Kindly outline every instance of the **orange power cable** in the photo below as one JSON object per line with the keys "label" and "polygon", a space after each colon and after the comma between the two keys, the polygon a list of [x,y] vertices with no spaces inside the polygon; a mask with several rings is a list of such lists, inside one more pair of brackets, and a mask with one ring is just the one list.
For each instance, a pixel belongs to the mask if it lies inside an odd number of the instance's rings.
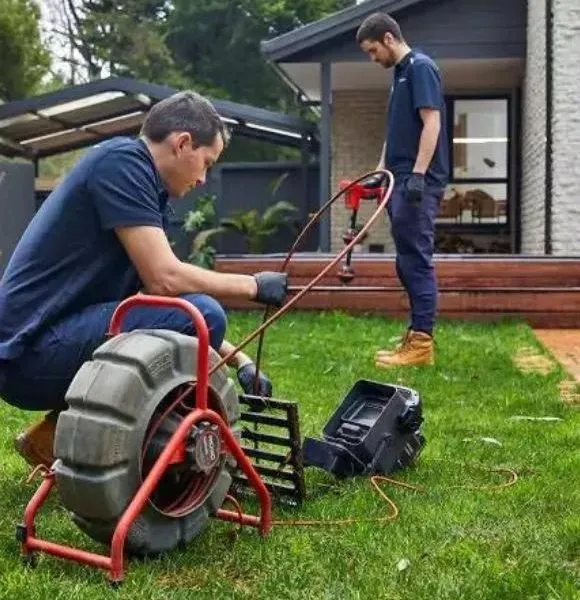
{"label": "orange power cable", "polygon": [[[396,519],[399,513],[399,509],[393,500],[387,496],[379,484],[379,482],[383,482],[418,492],[427,492],[426,488],[414,485],[395,479],[384,476],[380,476],[376,475],[369,478],[370,485],[389,506],[390,510],[387,515],[380,517],[361,518],[353,517],[340,519],[320,520],[272,520],[272,526],[336,526],[349,525],[357,523],[372,522],[378,523],[392,521]],[[466,485],[450,486],[446,489],[498,490],[506,488],[514,485],[518,479],[517,473],[513,469],[506,467],[497,467],[491,468],[474,465],[470,465],[489,472],[508,473],[510,478],[499,484],[488,484],[473,486]]]}

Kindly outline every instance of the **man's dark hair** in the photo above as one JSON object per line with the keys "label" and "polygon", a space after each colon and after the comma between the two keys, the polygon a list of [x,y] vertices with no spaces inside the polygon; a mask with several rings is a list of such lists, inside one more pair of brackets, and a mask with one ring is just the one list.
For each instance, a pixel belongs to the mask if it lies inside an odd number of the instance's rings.
{"label": "man's dark hair", "polygon": [[190,91],[183,91],[164,99],[152,107],[146,116],[141,129],[141,134],[156,143],[162,142],[173,132],[188,132],[192,136],[194,148],[212,145],[217,135],[221,135],[225,146],[229,141],[229,132],[211,102],[196,92]]}
{"label": "man's dark hair", "polygon": [[386,13],[374,13],[365,19],[358,29],[356,36],[356,40],[359,45],[364,41],[374,41],[383,42],[385,34],[390,33],[397,41],[402,41],[403,38],[400,27],[396,20]]}

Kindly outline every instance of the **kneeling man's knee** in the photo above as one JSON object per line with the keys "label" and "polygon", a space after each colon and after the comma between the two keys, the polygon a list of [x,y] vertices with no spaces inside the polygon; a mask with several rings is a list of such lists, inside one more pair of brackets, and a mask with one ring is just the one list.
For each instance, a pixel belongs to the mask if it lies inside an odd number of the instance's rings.
{"label": "kneeling man's knee", "polygon": [[200,310],[208,327],[210,338],[210,343],[213,348],[217,350],[220,348],[224,339],[227,326],[227,317],[224,309],[218,301],[211,296],[200,294],[187,294],[182,297]]}

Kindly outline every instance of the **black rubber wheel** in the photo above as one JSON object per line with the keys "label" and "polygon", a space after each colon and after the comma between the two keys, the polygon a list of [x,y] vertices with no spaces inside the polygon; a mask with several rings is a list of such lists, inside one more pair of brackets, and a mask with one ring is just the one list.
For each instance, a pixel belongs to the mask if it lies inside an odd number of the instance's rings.
{"label": "black rubber wheel", "polygon": [[[97,349],[91,359],[82,366],[70,386],[65,399],[70,407],[60,415],[55,435],[55,472],[60,499],[80,529],[97,541],[109,543],[121,515],[134,495],[153,460],[194,401],[194,387],[186,385],[195,380],[198,342],[196,338],[165,330],[140,330],[116,336]],[[236,463],[223,453],[211,470],[203,472],[179,465],[172,466],[130,530],[126,544],[126,553],[141,556],[158,554],[187,543],[204,529],[211,515],[221,507],[231,483],[230,469]],[[239,438],[236,428],[240,415],[237,393],[225,367],[212,374],[208,405],[221,414]],[[216,364],[220,356],[210,348],[210,364]],[[184,404],[167,413],[177,399],[185,397]]]}

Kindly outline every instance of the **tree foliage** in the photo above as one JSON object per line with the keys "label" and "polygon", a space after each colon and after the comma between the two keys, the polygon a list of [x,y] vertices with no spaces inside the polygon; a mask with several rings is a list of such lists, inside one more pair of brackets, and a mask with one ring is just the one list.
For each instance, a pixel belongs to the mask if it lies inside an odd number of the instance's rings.
{"label": "tree foliage", "polygon": [[52,32],[66,42],[60,59],[70,65],[72,84],[84,79],[95,79],[107,75],[125,75],[148,81],[183,87],[191,87],[208,95],[271,108],[286,109],[292,104],[291,93],[260,54],[260,41],[279,35],[352,4],[353,0],[220,0],[65,0],[48,0],[52,10]]}
{"label": "tree foliage", "polygon": [[[353,4],[352,0],[45,0],[51,7],[52,33],[61,43],[60,62],[69,66],[66,82],[73,84],[110,75],[122,75],[181,88],[192,88],[206,95],[286,112],[297,112],[299,108],[292,93],[261,55],[260,41],[276,36]],[[224,160],[269,160],[273,158],[295,158],[294,150],[235,137],[224,155]]]}
{"label": "tree foliage", "polygon": [[276,36],[353,4],[351,0],[239,0],[175,0],[169,18],[169,31],[167,43],[180,70],[200,89],[208,94],[258,106],[289,110],[293,108],[292,98],[289,90],[261,55],[260,44],[262,40]]}
{"label": "tree foliage", "polygon": [[69,81],[74,84],[84,80],[98,79],[105,76],[124,75],[148,81],[177,85],[184,83],[177,72],[170,52],[165,42],[169,4],[166,0],[51,0],[52,28],[53,35],[60,39],[63,50],[59,60],[69,65]]}
{"label": "tree foliage", "polygon": [[42,42],[39,29],[40,13],[38,6],[31,0],[0,0],[0,99],[7,101],[24,97],[35,91],[42,78],[48,71],[50,60],[49,54]]}
{"label": "tree foliage", "polygon": [[[352,4],[354,0],[173,0],[173,10],[169,13],[166,43],[179,70],[195,90],[211,96],[285,112],[300,112],[292,92],[261,54],[260,42],[287,32]],[[274,156],[293,159],[296,153],[286,148],[272,148],[267,144],[234,138],[223,160],[271,160]]]}

